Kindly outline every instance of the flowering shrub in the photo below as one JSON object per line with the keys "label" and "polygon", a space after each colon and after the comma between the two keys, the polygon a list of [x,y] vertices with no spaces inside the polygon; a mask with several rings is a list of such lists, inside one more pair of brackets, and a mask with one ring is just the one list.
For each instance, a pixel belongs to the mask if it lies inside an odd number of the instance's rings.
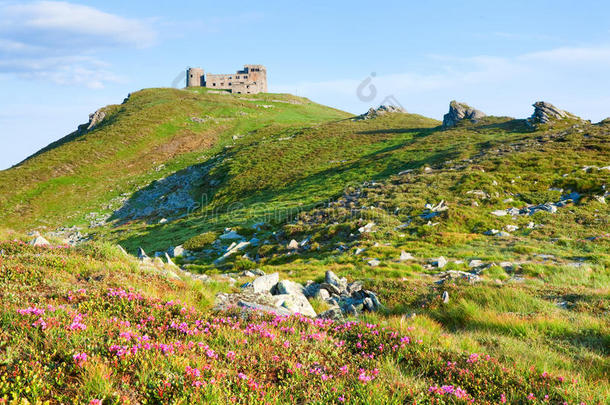
{"label": "flowering shrub", "polygon": [[[96,288],[73,288],[61,293],[45,289],[43,281],[27,278],[14,283],[5,279],[21,269],[16,262],[8,269],[1,262],[4,292],[20,291],[27,301],[12,301],[5,295],[0,341],[4,359],[0,365],[0,403],[20,399],[69,403],[306,403],[384,403],[455,404],[466,403],[574,403],[565,388],[572,384],[562,378],[533,370],[522,370],[481,353],[457,353],[431,346],[412,336],[382,325],[362,322],[339,323],[300,316],[278,316],[256,312],[244,313],[236,309],[217,313],[204,313],[177,299],[163,300],[139,291],[114,285]],[[396,382],[387,369],[388,361],[396,365],[400,372],[421,381],[421,388]]]}

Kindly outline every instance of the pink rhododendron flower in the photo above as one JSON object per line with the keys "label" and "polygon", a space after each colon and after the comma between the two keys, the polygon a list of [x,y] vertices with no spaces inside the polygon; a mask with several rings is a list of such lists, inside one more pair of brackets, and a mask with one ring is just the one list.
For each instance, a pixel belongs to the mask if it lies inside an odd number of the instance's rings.
{"label": "pink rhododendron flower", "polygon": [[75,363],[78,367],[82,367],[87,360],[88,357],[86,353],[82,352],[80,353],[76,353],[73,355],[73,359]]}

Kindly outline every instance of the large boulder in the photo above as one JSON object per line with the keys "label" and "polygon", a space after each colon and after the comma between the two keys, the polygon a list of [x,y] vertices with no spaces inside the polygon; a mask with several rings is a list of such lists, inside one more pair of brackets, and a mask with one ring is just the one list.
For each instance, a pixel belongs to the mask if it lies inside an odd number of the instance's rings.
{"label": "large boulder", "polygon": [[276,307],[280,307],[285,308],[292,313],[298,313],[310,317],[316,317],[316,313],[306,297],[302,294],[298,294],[294,295],[290,294],[280,294],[280,295],[273,296],[277,299],[276,303]]}
{"label": "large boulder", "polygon": [[456,126],[460,122],[464,120],[469,120],[473,122],[478,122],[482,118],[487,115],[478,110],[471,107],[467,104],[458,102],[454,100],[450,102],[449,112],[443,116],[443,128],[450,128]]}
{"label": "large boulder", "polygon": [[272,292],[277,294],[300,295],[304,295],[305,291],[305,287],[302,284],[288,280],[281,280],[274,287]]}
{"label": "large boulder", "polygon": [[355,119],[360,120],[366,120],[371,119],[390,113],[401,113],[403,114],[408,112],[405,109],[399,106],[389,105],[380,105],[377,109],[371,108],[365,113],[360,115]]}
{"label": "large boulder", "polygon": [[255,293],[263,292],[267,292],[271,291],[274,286],[279,282],[279,273],[274,273],[258,277],[252,282],[252,288]]}
{"label": "large boulder", "polygon": [[325,283],[329,284],[333,286],[337,287],[338,290],[341,291],[345,290],[347,286],[347,279],[345,278],[340,278],[333,272],[329,270],[325,272]]}
{"label": "large boulder", "polygon": [[564,119],[569,118],[577,119],[579,118],[570,113],[556,107],[552,104],[544,101],[540,101],[533,104],[534,112],[530,118],[530,122],[534,124],[545,124],[550,122]]}
{"label": "large boulder", "polygon": [[288,316],[293,315],[291,311],[285,308],[266,305],[247,301],[241,300],[237,302],[237,306],[245,309],[252,310],[256,310],[260,311],[274,314],[282,316]]}

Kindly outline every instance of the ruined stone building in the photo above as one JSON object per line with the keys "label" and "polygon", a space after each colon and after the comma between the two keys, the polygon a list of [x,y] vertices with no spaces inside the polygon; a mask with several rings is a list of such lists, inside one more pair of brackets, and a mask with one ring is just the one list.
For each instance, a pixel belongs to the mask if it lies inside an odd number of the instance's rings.
{"label": "ruined stone building", "polygon": [[187,68],[186,87],[203,87],[222,90],[228,90],[233,93],[244,94],[254,94],[262,92],[267,92],[267,87],[266,68],[262,65],[244,65],[243,70],[239,70],[233,74],[205,74],[203,69],[199,68]]}

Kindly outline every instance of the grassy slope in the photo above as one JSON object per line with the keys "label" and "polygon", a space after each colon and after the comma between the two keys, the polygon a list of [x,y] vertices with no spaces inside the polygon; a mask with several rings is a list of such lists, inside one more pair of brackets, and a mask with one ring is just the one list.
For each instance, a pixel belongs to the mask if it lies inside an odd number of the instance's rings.
{"label": "grassy slope", "polygon": [[[413,358],[404,362],[391,357],[376,365],[386,373],[380,382],[398,381],[423,393],[430,384],[457,383],[437,378],[448,371],[435,363],[446,349],[453,357],[475,352],[490,353],[527,380],[527,368],[580,380],[577,386],[558,389],[567,400],[601,404],[608,395],[609,354],[610,246],[608,236],[609,206],[596,200],[610,181],[610,171],[581,169],[585,166],[608,166],[610,126],[565,122],[533,131],[522,121],[491,117],[476,125],[468,124],[442,132],[437,121],[414,115],[392,115],[366,121],[339,120],[346,115],[312,104],[298,105],[275,103],[275,109],[253,109],[248,117],[211,124],[196,124],[187,119],[193,114],[235,117],[238,111],[261,102],[245,102],[219,95],[199,95],[172,90],[152,90],[134,94],[130,102],[142,101],[138,108],[97,130],[115,136],[114,126],[129,118],[123,130],[139,134],[143,104],[155,111],[159,91],[169,97],[192,98],[197,112],[189,109],[190,102],[168,103],[166,119],[181,110],[181,118],[162,125],[148,124],[151,133],[139,143],[126,142],[120,151],[99,150],[129,163],[124,166],[102,160],[89,160],[94,167],[85,177],[77,161],[79,143],[89,148],[88,160],[94,156],[91,150],[96,131],[25,163],[22,168],[0,173],[15,192],[6,193],[4,224],[27,228],[43,217],[55,226],[69,216],[78,224],[86,213],[96,209],[121,193],[133,191],[155,179],[196,163],[219,161],[206,180],[219,182],[216,186],[192,191],[204,202],[202,210],[171,223],[151,225],[143,221],[95,229],[100,238],[119,242],[133,252],[140,245],[149,251],[165,249],[206,231],[220,231],[229,225],[248,237],[256,232],[249,225],[262,220],[269,225],[254,235],[270,243],[246,251],[258,264],[234,256],[219,268],[211,263],[219,254],[200,254],[194,262],[184,263],[191,271],[215,273],[258,266],[268,272],[277,271],[293,280],[320,279],[328,268],[350,279],[365,279],[370,288],[379,292],[388,309],[366,320],[404,328],[413,326],[429,345],[425,361],[432,367],[424,372]],[[515,262],[513,271],[492,266],[481,274],[482,282],[474,286],[458,282],[437,286],[427,259],[442,255],[450,259],[449,269],[468,270],[468,260],[481,259],[486,263]],[[553,214],[539,213],[531,217],[495,217],[489,214],[493,210],[554,201],[573,190],[584,197]],[[196,152],[184,151],[168,157],[159,152],[169,139],[191,139],[180,132],[186,130],[205,135]],[[430,221],[419,217],[426,203],[436,204],[443,199],[450,209]],[[478,393],[477,402],[497,402],[503,376],[493,382],[483,382],[491,394]],[[311,249],[294,256],[284,247],[293,238],[299,240],[311,236]],[[48,162],[55,161],[61,177],[29,185],[30,176],[43,179]],[[482,235],[488,228],[500,229],[509,224],[521,227],[505,239]],[[205,312],[213,290],[197,287],[206,297],[192,303]],[[375,233],[360,235],[357,228],[370,221],[376,222]],[[411,252],[417,259],[401,263],[396,260],[402,249]],[[393,397],[381,384],[373,389],[382,398]],[[444,289],[450,293],[450,303],[444,306],[439,298]],[[74,212],[61,211],[58,206],[66,198]],[[349,393],[357,403],[367,396],[351,389]],[[467,192],[480,189],[489,195],[483,199]],[[376,268],[365,264],[372,257],[382,261]],[[85,193],[75,198],[68,194],[80,187]],[[210,109],[228,102],[230,111]],[[128,285],[147,289],[142,279]],[[395,175],[406,168],[415,171],[399,176]],[[400,390],[399,400],[412,397]],[[414,313],[418,316],[405,320],[400,316]],[[100,170],[108,181],[97,181]],[[230,137],[238,133],[246,135],[234,141]],[[360,255],[354,255],[356,248],[367,249]],[[530,220],[539,226],[528,230]],[[154,293],[160,298],[175,294]],[[334,387],[351,386],[343,381]],[[153,168],[166,163],[158,173]]]}
{"label": "grassy slope", "polygon": [[[297,317],[288,318],[230,313],[215,314],[208,311],[215,291],[229,286],[164,278],[159,268],[141,266],[109,244],[90,244],[75,248],[39,248],[15,241],[0,243],[0,297],[3,303],[0,313],[0,400],[28,399],[32,403],[49,400],[53,403],[142,403],[282,403],[410,403],[499,404],[503,398],[510,403],[555,403],[584,401],[601,404],[606,392],[585,376],[538,366],[532,357],[524,361],[505,356],[500,347],[516,343],[497,334],[488,334],[485,341],[493,342],[498,355],[490,357],[482,351],[484,345],[477,337],[449,334],[427,315],[408,320],[392,315],[367,317],[364,322],[343,325]],[[532,299],[524,300],[519,289],[499,292],[481,287],[477,290],[467,290],[464,300],[473,299],[485,306],[488,299],[507,310],[539,311],[550,306]],[[456,386],[466,391],[466,397],[431,392],[430,387]],[[21,239],[20,234],[4,233],[2,239]],[[454,319],[464,319],[464,312],[457,310]],[[467,308],[466,317],[477,310]],[[531,393],[536,399],[525,399]]]}
{"label": "grassy slope", "polygon": [[[0,174],[0,221],[10,227],[22,229],[36,225],[47,225],[51,227],[66,223],[82,223],[85,215],[123,193],[131,193],[144,184],[198,162],[204,154],[215,154],[230,142],[233,135],[246,133],[272,124],[277,127],[307,125],[323,121],[345,118],[347,114],[293,96],[268,94],[250,100],[246,97],[209,93],[205,90],[147,89],[132,94],[126,102],[118,106],[107,106],[108,117],[91,131],[81,136],[72,135],[45,151]],[[200,123],[191,121],[191,117],[208,118],[206,122]],[[263,109],[262,104],[274,106]]]}

